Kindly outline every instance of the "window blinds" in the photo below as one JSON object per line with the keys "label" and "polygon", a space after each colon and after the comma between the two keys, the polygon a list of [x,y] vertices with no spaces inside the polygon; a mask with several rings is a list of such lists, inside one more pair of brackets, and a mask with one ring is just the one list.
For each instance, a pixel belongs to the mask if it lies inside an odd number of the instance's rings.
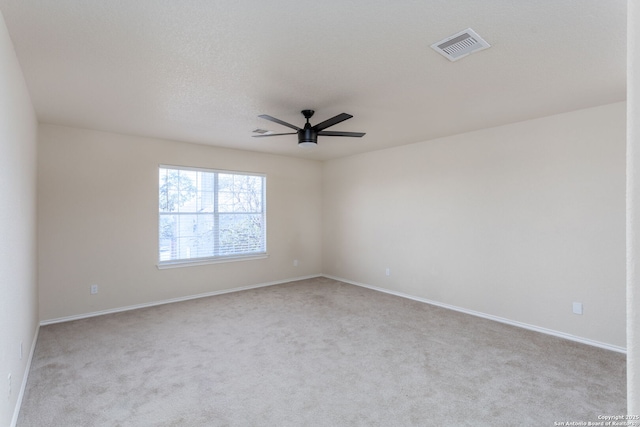
{"label": "window blinds", "polygon": [[159,260],[161,264],[179,261],[254,255],[266,253],[265,175],[166,166],[159,166]]}

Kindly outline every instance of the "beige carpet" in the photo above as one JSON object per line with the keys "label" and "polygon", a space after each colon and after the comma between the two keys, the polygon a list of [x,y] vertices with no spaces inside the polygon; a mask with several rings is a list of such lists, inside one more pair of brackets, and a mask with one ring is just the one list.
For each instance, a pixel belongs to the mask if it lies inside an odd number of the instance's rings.
{"label": "beige carpet", "polygon": [[555,421],[597,421],[598,415],[613,415],[626,413],[624,355],[532,332],[327,279],[321,278],[41,327],[18,426],[391,426],[492,425],[553,426]]}

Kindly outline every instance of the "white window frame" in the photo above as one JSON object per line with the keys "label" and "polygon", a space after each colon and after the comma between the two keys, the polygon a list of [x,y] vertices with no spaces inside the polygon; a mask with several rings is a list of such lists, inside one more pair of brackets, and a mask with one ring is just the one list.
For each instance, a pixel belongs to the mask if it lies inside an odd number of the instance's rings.
{"label": "white window frame", "polygon": [[[158,179],[163,170],[199,172],[216,174],[215,180],[214,199],[214,207],[213,212],[198,213],[197,211],[173,212],[165,211],[161,211],[160,188],[160,180],[158,180],[158,224],[157,228],[158,238],[157,252],[158,262],[157,266],[159,269],[192,266],[227,262],[242,261],[267,258],[267,217],[266,194],[267,179],[266,174],[240,171],[234,171],[193,167],[161,164],[158,167]],[[162,240],[160,236],[162,220],[162,216],[179,215],[201,215],[205,216],[210,215],[214,217],[214,223],[218,224],[220,215],[224,215],[235,214],[235,212],[222,212],[219,210],[218,195],[220,190],[218,186],[217,175],[222,174],[242,176],[256,176],[262,178],[261,211],[249,212],[253,214],[262,214],[261,222],[263,231],[262,238],[263,243],[262,250],[243,253],[236,253],[228,255],[218,255],[199,257],[162,260]],[[217,233],[214,237],[214,241],[219,238],[219,228]],[[213,249],[215,253],[220,249],[219,245]],[[198,191],[196,197],[202,196]],[[238,212],[239,215],[244,212]]]}

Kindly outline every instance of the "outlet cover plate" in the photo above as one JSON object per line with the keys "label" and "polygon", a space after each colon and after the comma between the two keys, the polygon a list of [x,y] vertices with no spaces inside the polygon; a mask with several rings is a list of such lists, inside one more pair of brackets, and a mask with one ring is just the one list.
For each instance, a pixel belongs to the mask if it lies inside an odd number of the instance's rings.
{"label": "outlet cover plate", "polygon": [[579,302],[573,302],[573,313],[576,314],[582,315],[583,313],[583,304]]}

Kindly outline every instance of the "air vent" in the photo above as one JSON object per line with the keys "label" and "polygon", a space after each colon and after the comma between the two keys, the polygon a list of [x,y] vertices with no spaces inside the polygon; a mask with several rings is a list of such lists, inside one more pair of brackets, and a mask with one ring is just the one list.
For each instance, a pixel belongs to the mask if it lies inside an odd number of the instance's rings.
{"label": "air vent", "polygon": [[272,133],[272,131],[258,128],[258,129],[253,130],[253,133],[263,134],[268,134]]}
{"label": "air vent", "polygon": [[476,32],[469,28],[431,45],[433,49],[450,60],[451,61],[455,61],[477,51],[486,49],[490,47],[490,44],[480,37]]}

